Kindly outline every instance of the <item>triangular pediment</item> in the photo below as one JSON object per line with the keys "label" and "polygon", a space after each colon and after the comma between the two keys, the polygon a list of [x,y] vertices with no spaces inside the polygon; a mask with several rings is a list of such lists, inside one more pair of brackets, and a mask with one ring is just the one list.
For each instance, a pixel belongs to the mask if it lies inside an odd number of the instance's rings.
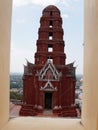
{"label": "triangular pediment", "polygon": [[40,90],[47,91],[57,91],[57,87],[54,87],[50,81],[48,81],[45,85],[45,86],[40,88]]}
{"label": "triangular pediment", "polygon": [[39,80],[59,80],[60,76],[60,74],[56,68],[51,61],[48,60],[44,67],[43,67],[39,73],[39,74],[38,77],[39,75]]}

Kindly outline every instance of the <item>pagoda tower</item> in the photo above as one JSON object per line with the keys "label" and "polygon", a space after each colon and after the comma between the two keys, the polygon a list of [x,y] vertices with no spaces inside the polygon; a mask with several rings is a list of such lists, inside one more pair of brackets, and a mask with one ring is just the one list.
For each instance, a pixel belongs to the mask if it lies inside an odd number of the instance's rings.
{"label": "pagoda tower", "polygon": [[35,54],[35,62],[34,64],[27,61],[27,65],[25,67],[24,65],[23,85],[23,103],[22,107],[20,111],[20,115],[29,116],[34,116],[40,113],[44,113],[46,110],[51,111],[59,116],[70,116],[74,117],[77,116],[76,110],[75,107],[75,85],[76,81],[75,74],[75,68],[72,63],[66,65],[66,55],[64,52],[64,48],[65,44],[63,38],[64,32],[62,26],[62,19],[60,14],[60,10],[55,6],[54,5],[50,5],[44,9],[42,13],[42,17],[40,19],[40,26],[38,30],[38,39],[36,43],[37,49],[36,53]]}

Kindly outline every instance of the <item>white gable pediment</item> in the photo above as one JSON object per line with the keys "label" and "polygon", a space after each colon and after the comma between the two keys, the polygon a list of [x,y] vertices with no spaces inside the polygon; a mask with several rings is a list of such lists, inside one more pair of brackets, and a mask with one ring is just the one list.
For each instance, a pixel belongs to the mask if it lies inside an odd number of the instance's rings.
{"label": "white gable pediment", "polygon": [[60,76],[60,74],[57,70],[56,68],[51,61],[48,60],[44,67],[43,67],[39,73],[38,77],[39,75],[39,80],[59,80]]}

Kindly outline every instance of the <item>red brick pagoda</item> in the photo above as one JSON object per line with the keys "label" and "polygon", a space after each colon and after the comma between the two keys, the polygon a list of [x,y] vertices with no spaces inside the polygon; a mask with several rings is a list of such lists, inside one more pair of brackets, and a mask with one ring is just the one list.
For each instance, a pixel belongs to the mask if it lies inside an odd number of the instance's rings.
{"label": "red brick pagoda", "polygon": [[37,47],[37,51],[35,54],[35,63],[33,64],[29,62],[26,63],[28,64],[24,67],[23,84],[23,104],[20,113],[20,115],[28,116],[32,116],[36,115],[40,113],[44,113],[45,110],[52,110],[52,114],[53,112],[59,116],[69,116],[74,117],[77,115],[76,112],[75,105],[74,107],[75,101],[75,85],[76,81],[75,74],[75,67],[73,67],[73,63],[66,65],[66,54],[64,53],[64,49],[65,43],[64,45],[63,35],[64,33],[62,27],[62,19],[60,15],[60,11],[56,6],[50,5],[44,9],[42,13],[42,17],[40,19],[40,26],[38,32],[38,39],[36,43]]}

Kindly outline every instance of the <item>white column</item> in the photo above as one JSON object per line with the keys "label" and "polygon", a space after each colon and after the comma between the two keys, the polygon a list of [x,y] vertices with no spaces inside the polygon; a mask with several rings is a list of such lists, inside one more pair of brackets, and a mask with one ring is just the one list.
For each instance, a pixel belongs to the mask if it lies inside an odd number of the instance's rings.
{"label": "white column", "polygon": [[8,121],[9,115],[9,70],[10,54],[10,39],[11,23],[11,7],[12,1],[10,0],[0,0],[0,130],[4,124]]}
{"label": "white column", "polygon": [[82,122],[84,126],[85,130],[98,130],[97,128],[98,116],[98,0],[84,0],[85,4],[85,16],[84,25],[85,23],[84,30],[85,28],[84,35],[84,77],[83,81],[84,83],[83,88],[84,86],[83,97],[83,107],[82,118]]}

